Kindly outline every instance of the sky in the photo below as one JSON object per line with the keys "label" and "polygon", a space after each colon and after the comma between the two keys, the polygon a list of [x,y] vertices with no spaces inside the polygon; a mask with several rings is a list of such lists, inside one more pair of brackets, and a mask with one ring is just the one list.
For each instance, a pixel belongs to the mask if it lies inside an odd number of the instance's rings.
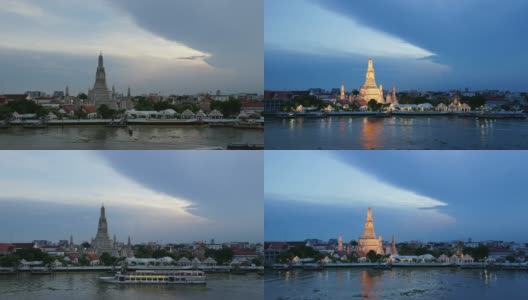
{"label": "sky", "polygon": [[387,88],[395,84],[398,90],[447,90],[467,88],[471,90],[492,89],[526,91],[526,71],[528,64],[525,54],[528,50],[528,40],[523,37],[528,30],[524,12],[528,10],[528,2],[521,0],[500,1],[496,0],[431,0],[427,1],[403,0],[369,1],[325,0],[265,0],[264,48],[265,56],[265,89],[290,90],[316,87],[330,89],[344,84],[347,91],[358,89],[364,83],[368,58],[373,56],[377,82]]}
{"label": "sky", "polygon": [[526,200],[526,170],[528,166],[528,153],[522,151],[422,151],[266,151],[264,172],[265,230],[265,240],[303,240],[307,238],[318,238],[324,240],[338,237],[341,233],[345,241],[357,240],[363,232],[368,207],[372,208],[376,234],[389,241],[394,234],[397,242],[416,240],[426,242],[431,241],[474,240],[495,240],[527,242],[528,236],[525,229],[528,225],[526,214],[528,207]]}
{"label": "sky", "polygon": [[220,90],[224,93],[251,92],[263,93],[263,2],[240,0],[196,0],[190,1],[148,0],[0,0],[0,93],[21,93],[31,89],[48,92],[63,90],[69,85],[71,93],[85,92],[94,84],[98,56],[101,50],[105,58],[108,87],[115,85],[118,92],[125,93],[129,85],[134,95],[143,93],[190,94]]}
{"label": "sky", "polygon": [[175,242],[209,241],[214,238],[216,242],[242,241],[263,242],[263,152],[239,151],[234,152],[220,151],[0,151],[0,220],[0,242],[26,242],[34,240],[67,240],[71,234],[76,242],[89,241],[96,234],[101,204],[105,205],[110,237],[116,234],[118,241],[125,241],[130,234],[133,243],[156,241],[163,243]]}

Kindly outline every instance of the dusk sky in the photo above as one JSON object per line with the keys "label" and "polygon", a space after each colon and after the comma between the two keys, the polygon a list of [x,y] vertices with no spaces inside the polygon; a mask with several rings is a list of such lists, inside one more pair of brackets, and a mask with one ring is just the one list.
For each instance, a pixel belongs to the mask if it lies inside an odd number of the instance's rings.
{"label": "dusk sky", "polygon": [[21,93],[31,89],[49,92],[63,89],[69,84],[71,93],[86,92],[94,83],[99,51],[104,52],[108,86],[115,85],[118,92],[126,93],[127,86],[131,86],[133,94],[153,92],[185,94],[183,93],[214,92],[218,89],[225,93],[246,92],[263,92],[263,2],[240,0],[198,0],[188,1],[154,0],[149,1],[139,0],[0,0],[0,93]]}
{"label": "dusk sky", "polygon": [[118,151],[1,151],[0,156],[0,198],[1,211],[0,242],[25,242],[39,239],[56,241],[73,236],[76,243],[88,240],[96,235],[101,203],[105,204],[110,236],[117,235],[118,241],[125,241],[129,234],[134,243],[154,241],[163,242],[177,242],[208,241],[213,237],[218,242],[239,241],[262,242],[263,236],[263,152],[239,151]]}
{"label": "dusk sky", "polygon": [[323,0],[266,0],[264,33],[265,45],[265,89],[306,89],[312,87],[330,88],[339,87],[344,82],[347,92],[359,88],[364,83],[368,57],[373,56],[377,83],[389,89],[394,83],[399,90],[494,89],[521,91],[527,90],[526,79],[528,40],[524,37],[528,29],[525,13],[528,9],[528,2],[523,0],[500,1],[496,0],[433,0],[427,1],[405,0],[370,1]]}
{"label": "dusk sky", "polygon": [[449,241],[458,239],[519,241],[524,242],[528,241],[526,212],[528,208],[526,197],[526,170],[528,166],[528,153],[519,151],[424,151],[266,151],[265,156],[265,240],[303,240],[307,238],[319,238],[325,240],[343,235],[346,241],[357,240],[363,232],[367,208],[372,207],[376,234],[388,241],[394,233],[398,241]]}

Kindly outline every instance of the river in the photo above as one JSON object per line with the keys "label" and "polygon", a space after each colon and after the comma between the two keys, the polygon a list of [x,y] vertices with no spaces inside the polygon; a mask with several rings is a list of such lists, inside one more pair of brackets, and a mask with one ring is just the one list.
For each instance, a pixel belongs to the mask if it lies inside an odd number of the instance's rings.
{"label": "river", "polygon": [[230,144],[263,144],[264,134],[262,130],[248,130],[232,128],[214,128],[195,126],[130,126],[133,130],[131,134],[126,128],[108,128],[104,126],[67,126],[65,127],[50,127],[46,129],[26,129],[18,127],[6,129],[0,129],[0,149],[48,149],[52,150],[61,149],[135,149],[139,150],[176,149],[224,149]]}
{"label": "river", "polygon": [[501,299],[527,299],[528,289],[528,273],[524,271],[457,270],[452,269],[396,269],[391,270],[343,269],[328,269],[320,272],[314,271],[293,270],[285,272],[270,271],[265,274],[265,300],[292,300],[301,299],[305,300],[326,299],[371,299],[375,300],[388,299],[442,299],[446,300],[463,299],[478,299],[482,300]]}
{"label": "river", "polygon": [[455,149],[528,149],[528,120],[462,118],[443,116],[394,116],[387,118],[383,118],[360,116],[333,116],[321,119],[311,119],[299,117],[294,119],[281,119],[270,117],[266,118],[265,129],[265,141],[266,149],[341,149],[345,150],[378,149],[405,149],[409,150],[432,149],[444,150]]}
{"label": "river", "polygon": [[262,276],[252,273],[244,275],[216,274],[207,274],[207,286],[145,285],[123,285],[98,282],[98,276],[108,276],[108,274],[86,273],[57,273],[53,275],[33,275],[25,273],[16,275],[0,275],[0,299],[29,299],[33,300],[70,299],[137,299],[145,300],[150,299],[207,300],[209,299],[259,300],[264,298],[264,290]]}

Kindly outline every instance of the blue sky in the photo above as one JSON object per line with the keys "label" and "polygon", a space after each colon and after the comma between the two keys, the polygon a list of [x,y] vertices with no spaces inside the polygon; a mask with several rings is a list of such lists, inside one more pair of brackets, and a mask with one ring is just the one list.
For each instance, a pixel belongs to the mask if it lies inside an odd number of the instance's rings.
{"label": "blue sky", "polygon": [[425,151],[266,151],[265,156],[265,240],[300,240],[311,237],[324,239],[335,238],[341,233],[345,240],[356,239],[362,234],[367,208],[372,206],[376,233],[388,240],[394,234],[398,240],[445,241],[459,239],[488,240],[486,239],[528,241],[526,214],[528,207],[526,200],[526,170],[528,166],[528,153],[519,151]]}
{"label": "blue sky", "polygon": [[41,90],[49,93],[55,90],[63,90],[68,84],[72,93],[84,92],[94,84],[98,53],[102,51],[105,56],[108,85],[116,85],[117,91],[126,92],[127,87],[131,86],[133,94],[156,92],[181,94],[185,93],[214,92],[219,89],[226,93],[241,92],[262,92],[263,82],[263,1],[227,0],[210,1],[206,0],[180,1],[162,0],[145,1],[141,0],[0,0],[0,93],[17,93],[29,90]]}
{"label": "blue sky", "polygon": [[119,241],[125,241],[128,235],[136,242],[160,241],[165,242],[184,242],[209,240],[214,237],[218,242],[233,241],[263,241],[263,156],[262,152],[188,151],[0,151],[0,199],[1,211],[0,242],[20,242],[41,239],[52,240],[67,239],[72,235],[77,243],[95,236],[101,203],[105,204],[110,235],[116,234]]}
{"label": "blue sky", "polygon": [[311,87],[332,88],[344,83],[347,90],[358,88],[363,84],[368,57],[374,57],[377,83],[389,87],[395,84],[399,89],[442,90],[467,88],[474,89],[507,89],[519,91],[526,90],[526,78],[528,41],[523,37],[528,30],[528,25],[524,13],[528,8],[528,2],[520,0],[499,1],[495,0],[434,0],[426,1],[404,0],[369,1],[321,0],[295,0],[289,1],[265,0],[264,46],[265,50],[265,89],[305,89]]}

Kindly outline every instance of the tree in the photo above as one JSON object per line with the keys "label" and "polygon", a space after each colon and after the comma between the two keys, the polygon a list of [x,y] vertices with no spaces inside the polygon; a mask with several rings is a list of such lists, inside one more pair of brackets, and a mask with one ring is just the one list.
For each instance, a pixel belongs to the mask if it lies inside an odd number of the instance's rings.
{"label": "tree", "polygon": [[90,243],[88,242],[83,242],[81,245],[82,247],[87,249],[91,247]]}
{"label": "tree", "polygon": [[471,107],[474,110],[481,107],[485,105],[486,100],[484,96],[480,94],[476,94],[475,96],[471,97],[468,98],[470,99],[463,99],[465,103],[468,103]]}
{"label": "tree", "polygon": [[359,92],[357,89],[354,89],[352,92],[353,95],[356,96],[360,93]]}
{"label": "tree", "polygon": [[251,260],[252,264],[253,264],[257,266],[261,266],[262,264],[262,260],[259,258],[254,258],[253,260],[252,258],[252,262]]}
{"label": "tree", "polygon": [[100,261],[103,265],[108,266],[114,266],[117,261],[117,257],[114,257],[109,254],[110,253],[104,252],[99,258]]}
{"label": "tree", "polygon": [[144,245],[140,245],[134,252],[134,256],[138,258],[152,258],[153,251],[149,248],[145,247]]}
{"label": "tree", "polygon": [[378,102],[376,100],[372,99],[368,102],[368,106],[371,111],[377,111],[378,109]]}
{"label": "tree", "polygon": [[97,108],[97,111],[100,116],[105,119],[109,119],[114,117],[116,113],[116,112],[114,109],[110,109],[107,105],[103,104]]}
{"label": "tree", "polygon": [[152,258],[156,258],[154,259],[170,256],[168,257],[172,256],[164,249],[157,249],[152,252]]}
{"label": "tree", "polygon": [[90,261],[84,256],[83,256],[79,258],[78,261],[79,265],[84,266],[88,266],[90,263]]}
{"label": "tree", "polygon": [[367,254],[366,256],[368,260],[368,261],[373,262],[377,262],[378,260],[377,254],[374,250],[370,250]]}
{"label": "tree", "polygon": [[229,263],[233,258],[233,250],[230,248],[224,247],[221,249],[217,250],[211,249],[207,249],[205,252],[205,256],[214,258],[220,265]]}
{"label": "tree", "polygon": [[79,119],[86,119],[87,117],[87,115],[85,111],[81,109],[79,109],[74,112],[75,117]]}
{"label": "tree", "polygon": [[79,93],[77,97],[80,99],[85,100],[89,99],[88,98],[88,96],[84,93]]}

